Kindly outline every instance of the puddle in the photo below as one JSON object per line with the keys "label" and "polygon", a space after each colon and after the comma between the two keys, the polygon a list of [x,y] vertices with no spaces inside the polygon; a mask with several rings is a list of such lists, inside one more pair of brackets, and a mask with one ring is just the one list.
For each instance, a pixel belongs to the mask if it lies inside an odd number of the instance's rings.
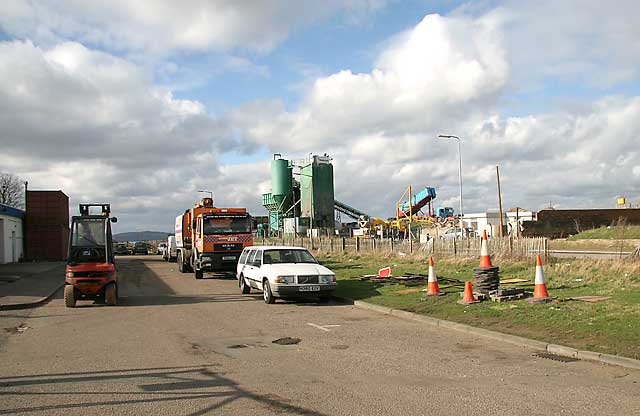
{"label": "puddle", "polygon": [[12,334],[17,334],[24,333],[30,327],[26,326],[28,325],[22,324],[16,327],[6,328],[5,327],[5,331]]}
{"label": "puddle", "polygon": [[280,345],[295,345],[301,342],[301,339],[297,338],[286,337],[284,338],[280,338],[273,341],[272,342],[272,343]]}

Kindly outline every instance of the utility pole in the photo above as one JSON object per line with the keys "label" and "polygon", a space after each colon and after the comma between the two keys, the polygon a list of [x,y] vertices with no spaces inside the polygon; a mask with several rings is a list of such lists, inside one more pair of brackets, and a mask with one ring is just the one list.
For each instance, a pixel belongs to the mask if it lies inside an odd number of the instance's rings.
{"label": "utility pole", "polygon": [[498,194],[499,205],[500,225],[500,237],[503,237],[503,215],[502,206],[501,191],[500,182],[499,167],[497,164],[496,167],[497,180]]}

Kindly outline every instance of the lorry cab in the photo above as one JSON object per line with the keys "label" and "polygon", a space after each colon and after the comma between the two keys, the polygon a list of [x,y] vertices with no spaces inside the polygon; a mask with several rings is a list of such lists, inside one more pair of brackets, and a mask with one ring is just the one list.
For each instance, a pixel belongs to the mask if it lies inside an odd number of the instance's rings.
{"label": "lorry cab", "polygon": [[211,213],[206,213],[198,216],[196,220],[194,247],[195,252],[194,261],[194,271],[235,271],[239,257],[246,243],[252,243],[251,226],[250,216],[245,212],[231,212],[227,208],[227,212]]}
{"label": "lorry cab", "polygon": [[196,279],[201,279],[204,272],[234,272],[243,248],[253,244],[252,223],[251,217],[245,208],[222,208],[214,207],[212,198],[204,198],[193,207],[176,218],[175,227],[176,259],[180,271],[184,273],[193,271]]}

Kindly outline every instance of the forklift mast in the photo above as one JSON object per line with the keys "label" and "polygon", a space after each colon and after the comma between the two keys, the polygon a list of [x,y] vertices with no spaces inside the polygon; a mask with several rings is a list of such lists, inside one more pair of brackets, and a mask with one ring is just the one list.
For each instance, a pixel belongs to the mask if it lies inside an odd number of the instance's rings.
{"label": "forklift mast", "polygon": [[82,216],[89,216],[90,214],[90,207],[101,207],[101,215],[105,217],[109,217],[110,211],[110,204],[79,204],[79,209],[81,217]]}

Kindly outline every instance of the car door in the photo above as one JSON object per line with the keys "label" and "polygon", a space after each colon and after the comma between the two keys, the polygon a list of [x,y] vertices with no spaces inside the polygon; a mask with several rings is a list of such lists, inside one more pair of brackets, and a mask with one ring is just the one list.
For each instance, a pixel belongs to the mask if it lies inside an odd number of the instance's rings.
{"label": "car door", "polygon": [[254,256],[250,259],[251,261],[250,271],[251,275],[251,283],[252,287],[262,290],[262,272],[261,268],[262,260],[262,250],[257,249]]}
{"label": "car door", "polygon": [[237,279],[242,274],[245,267],[247,257],[250,251],[251,250],[244,249],[241,254],[237,264],[236,275]]}
{"label": "car door", "polygon": [[256,268],[254,265],[254,259],[258,250],[254,249],[249,252],[247,256],[245,264],[242,272],[250,286],[254,288],[258,288],[255,281],[257,273]]}
{"label": "car door", "polygon": [[242,274],[247,279],[247,283],[251,283],[251,276],[250,278],[251,270],[251,262],[253,257],[255,253],[255,249],[249,249],[244,260],[244,263],[240,266],[239,264],[239,267],[238,274]]}

